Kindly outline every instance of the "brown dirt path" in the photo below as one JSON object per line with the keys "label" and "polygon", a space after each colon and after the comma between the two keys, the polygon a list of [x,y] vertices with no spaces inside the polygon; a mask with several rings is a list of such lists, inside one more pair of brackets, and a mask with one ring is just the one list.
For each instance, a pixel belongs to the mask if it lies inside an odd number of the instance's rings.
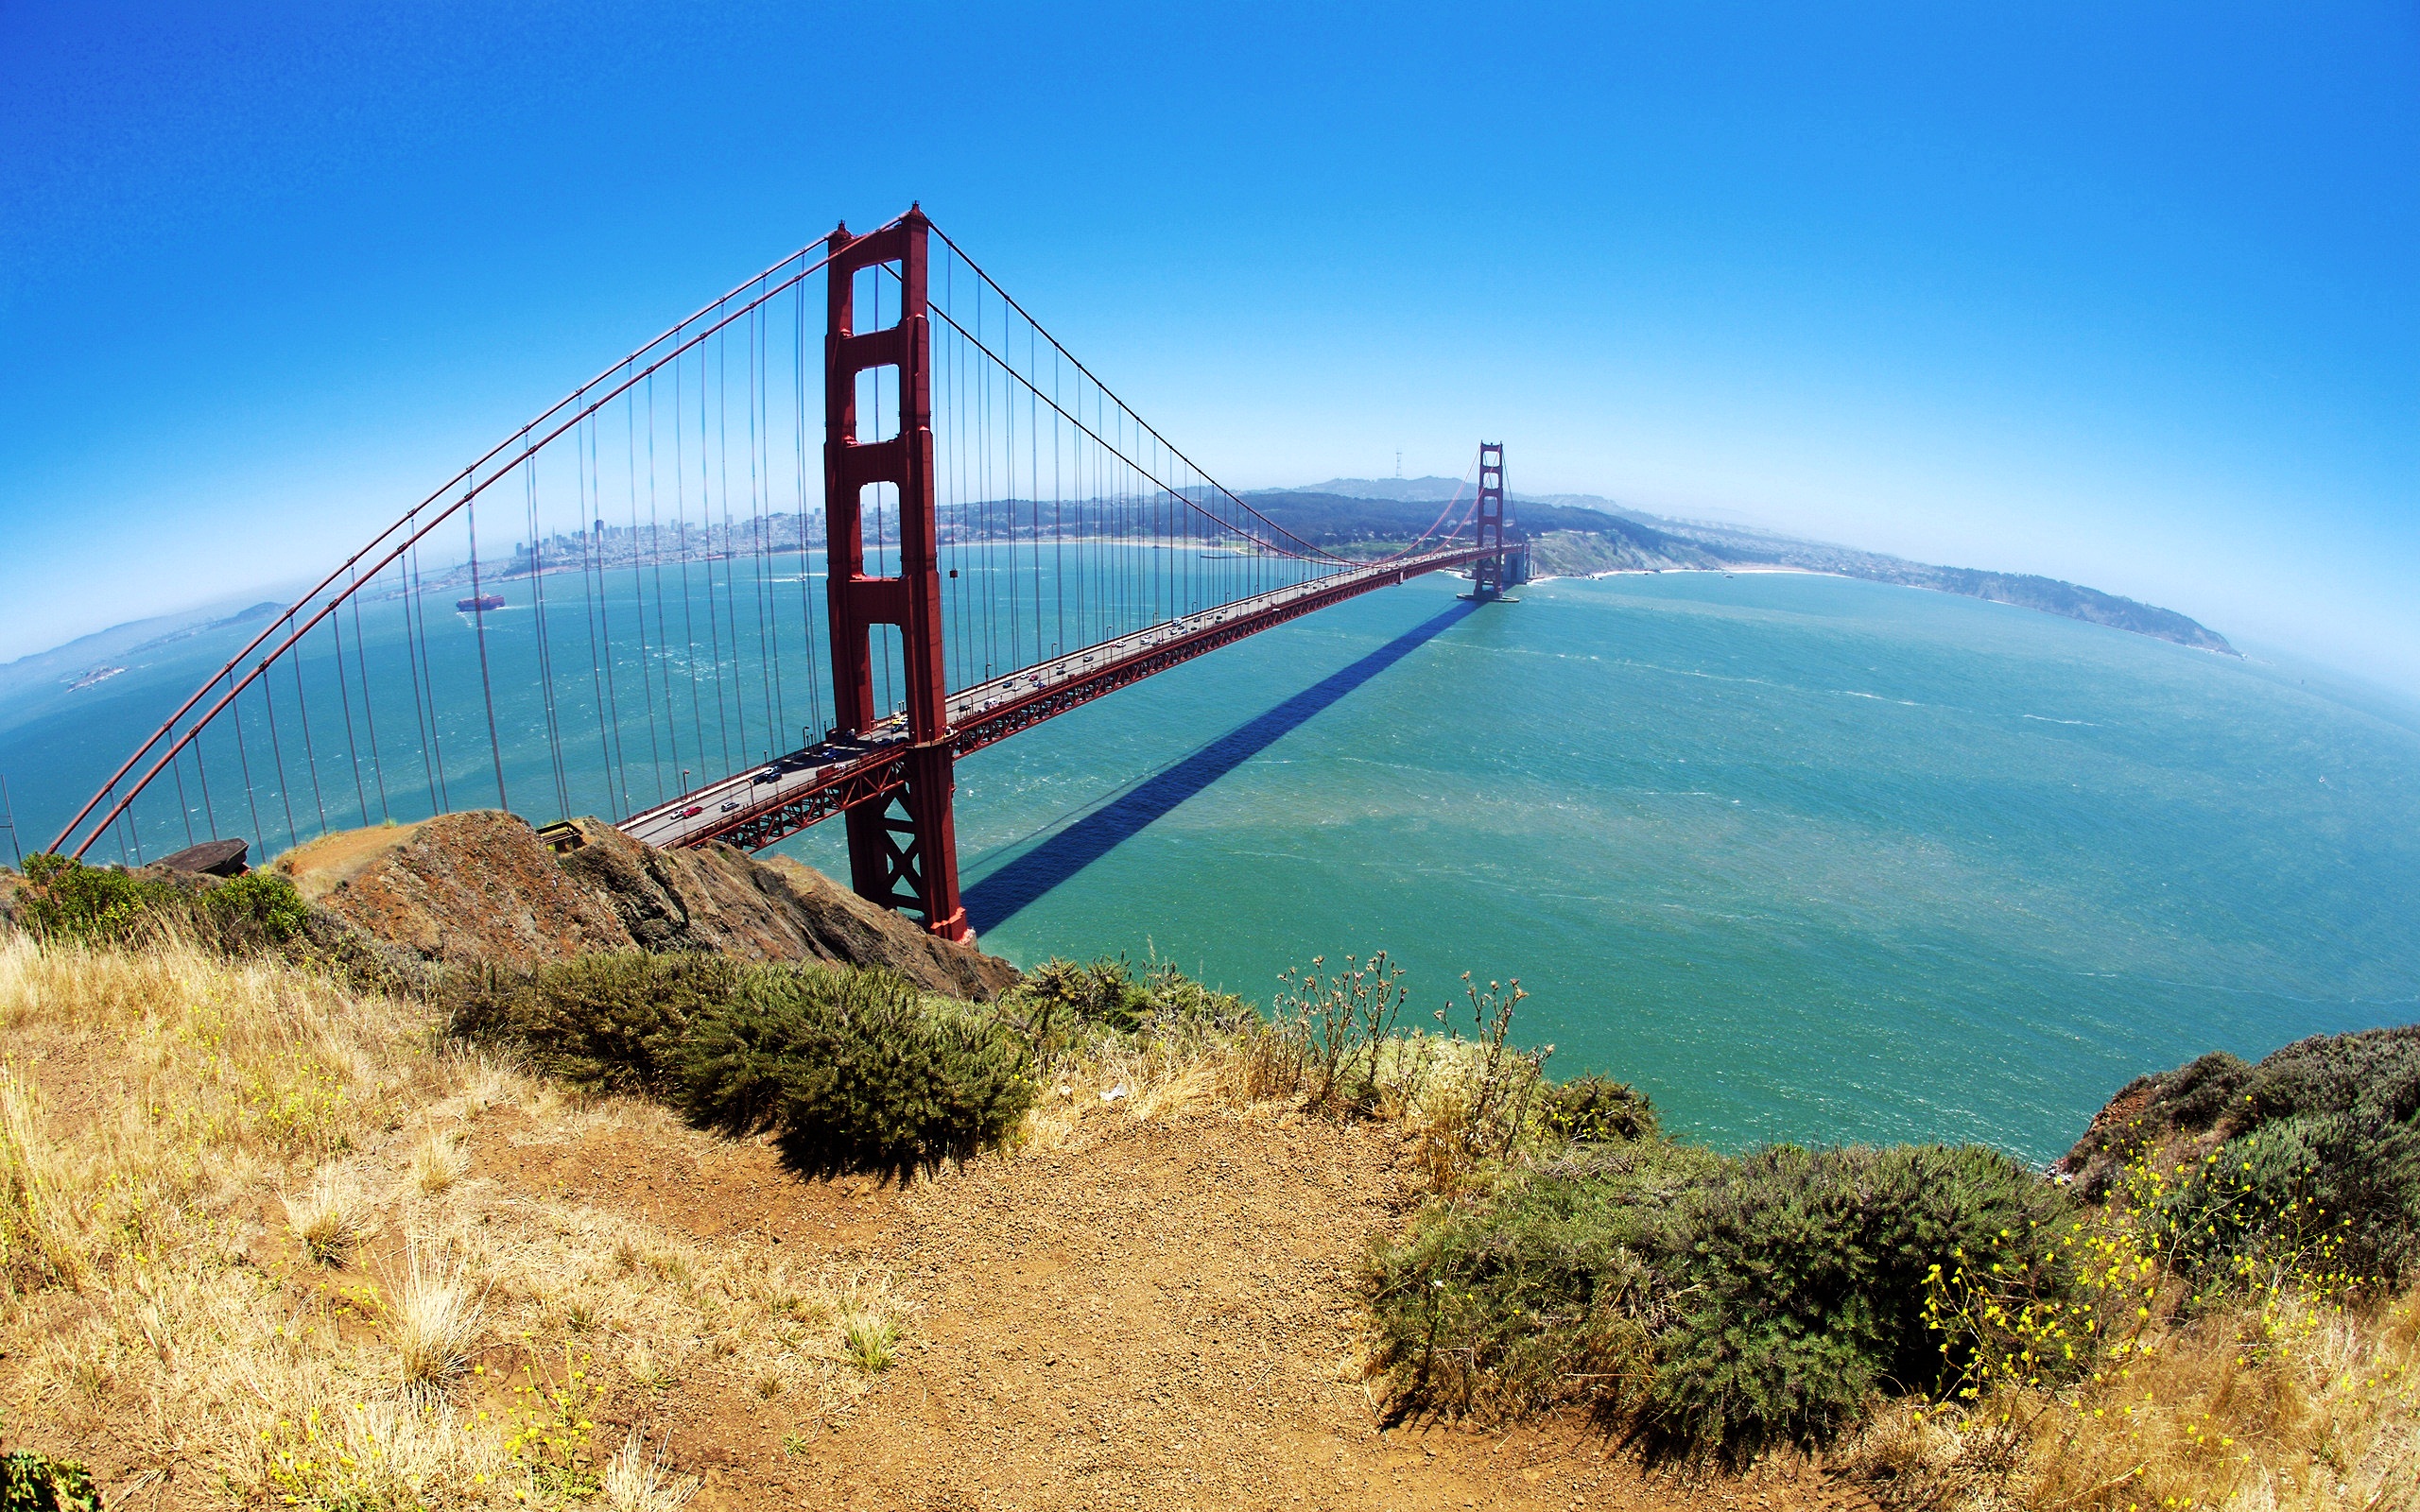
{"label": "brown dirt path", "polygon": [[780,1243],[791,1256],[888,1265],[917,1310],[897,1365],[837,1415],[712,1377],[690,1380],[648,1409],[681,1467],[702,1474],[701,1512],[776,1505],[824,1508],[1484,1508],[1867,1507],[1856,1488],[1766,1476],[1685,1487],[1646,1475],[1634,1457],[1583,1423],[1559,1420],[1501,1435],[1431,1424],[1379,1430],[1377,1401],[1360,1366],[1353,1274],[1372,1237],[1398,1225],[1413,1199],[1383,1130],[1198,1108],[1165,1122],[1090,1116],[1065,1148],[977,1165],[900,1192],[857,1182],[803,1183],[778,1171],[763,1145],[724,1145],[700,1160],[672,1161],[619,1130],[499,1163],[507,1183],[632,1210],[709,1241]]}

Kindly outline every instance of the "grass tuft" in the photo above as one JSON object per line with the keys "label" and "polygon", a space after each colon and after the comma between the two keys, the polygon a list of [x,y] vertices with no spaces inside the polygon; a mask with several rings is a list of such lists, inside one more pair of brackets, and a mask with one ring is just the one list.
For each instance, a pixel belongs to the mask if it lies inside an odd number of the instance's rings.
{"label": "grass tuft", "polygon": [[283,1200],[290,1232],[301,1241],[314,1263],[331,1266],[344,1266],[379,1227],[377,1214],[355,1174],[350,1168],[335,1167],[320,1174],[302,1197],[287,1195]]}
{"label": "grass tuft", "polygon": [[449,1190],[467,1171],[469,1162],[458,1130],[433,1130],[415,1147],[408,1174],[410,1188],[423,1196],[437,1196]]}
{"label": "grass tuft", "polygon": [[696,1494],[700,1484],[698,1477],[674,1473],[668,1462],[666,1447],[660,1439],[650,1452],[643,1427],[633,1426],[607,1466],[601,1484],[604,1500],[617,1512],[677,1512]]}
{"label": "grass tuft", "polygon": [[459,1262],[424,1259],[417,1240],[407,1241],[405,1266],[389,1289],[396,1296],[391,1329],[397,1376],[407,1392],[424,1395],[440,1394],[465,1367],[484,1313],[484,1299]]}
{"label": "grass tuft", "polygon": [[843,1320],[844,1348],[848,1359],[862,1374],[873,1375],[886,1370],[894,1363],[898,1340],[898,1328],[895,1320],[888,1314],[876,1312],[859,1311],[848,1314]]}

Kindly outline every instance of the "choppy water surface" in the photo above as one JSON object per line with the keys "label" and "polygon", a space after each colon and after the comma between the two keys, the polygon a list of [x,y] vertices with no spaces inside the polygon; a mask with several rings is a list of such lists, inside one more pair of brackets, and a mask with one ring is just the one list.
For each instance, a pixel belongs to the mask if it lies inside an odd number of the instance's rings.
{"label": "choppy water surface", "polygon": [[[1679,575],[1532,585],[1518,603],[1473,610],[1440,578],[1370,595],[1216,654],[1043,726],[961,764],[959,821],[970,906],[988,948],[1028,964],[1049,954],[1153,954],[1257,999],[1285,965],[1384,947],[1410,970],[1422,1018],[1470,972],[1524,983],[1523,1036],[1556,1044],[1555,1070],[1601,1069],[1645,1085],[1677,1125],[1722,1143],[1930,1137],[1987,1140],[2040,1160],[2059,1151],[2125,1078],[2218,1046],[2254,1057],[2299,1036],[2420,1018],[2420,735],[2246,664],[2052,617],[1942,595],[1816,576]],[[103,712],[148,686],[88,689],[78,719],[0,720],[0,765],[19,795],[74,785],[52,768],[97,754],[65,733],[139,724]],[[786,843],[803,859],[838,871],[838,829]]]}
{"label": "choppy water surface", "polygon": [[1421,1009],[1440,1005],[1461,972],[1523,980],[1528,1036],[1555,1044],[1557,1070],[1603,1069],[1645,1084],[1679,1125],[1722,1141],[1976,1137],[2046,1159],[2128,1077],[2221,1046],[2252,1057],[2302,1035],[2420,1018],[2420,736],[2210,655],[2001,606],[1831,578],[1689,575],[1538,584],[1516,604],[1469,611],[1440,580],[1370,596],[1193,664],[981,754],[962,765],[959,824],[971,901],[988,946],[1016,958],[1146,949],[1255,996],[1285,964],[1384,947],[1411,969]]}

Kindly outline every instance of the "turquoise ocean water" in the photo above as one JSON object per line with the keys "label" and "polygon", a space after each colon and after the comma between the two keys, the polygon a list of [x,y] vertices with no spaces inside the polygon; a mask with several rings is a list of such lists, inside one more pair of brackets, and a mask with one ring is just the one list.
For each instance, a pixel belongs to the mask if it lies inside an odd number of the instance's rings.
{"label": "turquoise ocean water", "polygon": [[[1420,1018],[1458,989],[1460,973],[1523,982],[1522,1038],[1555,1044],[1555,1071],[1604,1070],[1648,1088],[1674,1125],[1718,1143],[1971,1138],[2047,1160],[2128,1076],[2220,1047],[2255,1057],[2300,1036],[2420,1019],[2420,733],[2259,666],[1998,605],[1827,577],[1687,574],[1532,584],[1515,604],[1471,609],[1439,577],[1369,595],[1188,664],[974,756],[959,766],[959,828],[969,905],[986,947],[1028,965],[1051,954],[1155,955],[1260,1000],[1283,967],[1384,948],[1409,969]],[[200,636],[80,694],[45,687],[0,697],[0,763],[31,841],[231,646]],[[809,831],[782,849],[840,872],[838,831]],[[506,741],[527,740],[534,717],[507,709]]]}

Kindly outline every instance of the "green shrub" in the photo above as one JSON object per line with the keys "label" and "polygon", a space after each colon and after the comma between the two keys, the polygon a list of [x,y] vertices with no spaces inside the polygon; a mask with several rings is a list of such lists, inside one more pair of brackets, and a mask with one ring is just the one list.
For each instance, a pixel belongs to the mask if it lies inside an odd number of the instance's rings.
{"label": "green shrub", "polygon": [[2369,1119],[2348,1110],[2271,1119],[2230,1140],[2164,1196],[2157,1216],[2172,1239],[2172,1254],[2183,1272],[2205,1285],[2271,1284],[2285,1279],[2330,1289],[2395,1283],[2420,1262],[2420,1131],[2410,1123]]}
{"label": "green shrub", "polygon": [[1565,1143],[1595,1143],[1652,1139],[1660,1133],[1660,1118],[1648,1096],[1630,1086],[1599,1074],[1588,1074],[1541,1090],[1539,1115],[1547,1131]]}
{"label": "green shrub", "polygon": [[708,1009],[690,1028],[679,1055],[685,1109],[694,1122],[737,1138],[769,1130],[790,1167],[812,1177],[865,1170],[902,1180],[1003,1143],[1037,1096],[1026,1048],[989,1017],[927,1009],[911,983],[890,971],[778,969],[747,973],[732,1001]]}
{"label": "green shrub", "polygon": [[89,1473],[80,1463],[54,1458],[32,1451],[22,1450],[0,1452],[0,1512],[97,1512],[103,1502]]}
{"label": "green shrub", "polygon": [[91,868],[73,858],[45,853],[26,857],[24,903],[27,926],[37,936],[93,944],[127,944],[155,933],[181,931],[231,955],[285,944],[302,932],[310,912],[288,878],[257,870],[228,881],[147,875],[112,867]]}
{"label": "green shrub", "polygon": [[2211,1127],[2238,1102],[2240,1091],[2252,1075],[2252,1068],[2231,1053],[2212,1052],[2160,1078],[2148,1121],[2161,1127],[2199,1132]]}
{"label": "green shrub", "polygon": [[1150,991],[1134,978],[1128,963],[1122,958],[1103,957],[1087,966],[1054,956],[1030,972],[1016,990],[1027,1004],[1052,1011],[1054,1017],[1066,1016],[1086,1026],[1127,1032],[1139,1028],[1153,1005]]}
{"label": "green shrub", "polygon": [[1439,1208],[1401,1244],[1378,1247],[1368,1269],[1367,1287],[1379,1337],[1375,1357],[1388,1369],[1397,1413],[1418,1408],[1495,1418],[1575,1401],[1615,1411],[1638,1405],[1652,1370],[1652,1332],[1668,1321],[1668,1284],[1659,1263],[1675,1249],[1680,1198],[1720,1172],[1726,1161],[1715,1153],[1660,1140],[1592,1150],[1586,1167],[1513,1177],[1481,1206]]}
{"label": "green shrub", "polygon": [[2317,1114],[2349,1113],[2373,1122],[2406,1122],[2420,1112],[2420,1024],[2307,1039],[2278,1050],[2254,1067],[2244,1088],[2244,1110],[2234,1123],[2239,1128],[2273,1120]]}
{"label": "green shrub", "polygon": [[1254,1019],[1254,1010],[1239,997],[1208,988],[1163,962],[1139,975],[1123,957],[1102,957],[1087,966],[1054,956],[1036,968],[994,1003],[995,1015],[1024,1039],[1038,1057],[1065,1054],[1104,1034],[1175,1033],[1234,1029]]}
{"label": "green shrub", "polygon": [[683,1039],[699,1017],[732,1002],[743,973],[728,957],[703,954],[666,954],[624,952],[582,955],[520,973],[493,967],[450,975],[440,993],[455,1032],[466,1038],[508,1043],[525,1051],[538,1069],[588,1089],[606,1091],[672,1093],[680,1085],[672,1065]]}
{"label": "green shrub", "polygon": [[2325,1288],[2394,1284],[2420,1265],[2420,1025],[2300,1040],[2250,1067],[2230,1056],[2213,1055],[2151,1080],[2156,1090],[2144,1120],[2152,1143],[2169,1131],[2217,1129],[2226,1139],[2162,1195],[2155,1217],[2181,1270],[2204,1287],[2271,1283],[2287,1279]]}
{"label": "green shrub", "polygon": [[2030,1267],[2048,1254],[2057,1204],[2054,1190],[2009,1157],[1977,1146],[1905,1145],[1807,1151],[1784,1144],[1751,1153],[1690,1196],[1667,1261],[1676,1298],[1674,1325],[1658,1336],[1651,1411],[1666,1435],[1694,1450],[1742,1458],[1779,1439],[1824,1443],[1858,1420],[1869,1400],[1882,1389],[1935,1389],[1960,1362],[1945,1360],[1924,1317],[1925,1280],[1931,1268],[1994,1246]]}
{"label": "green shrub", "polygon": [[288,877],[274,872],[251,871],[206,888],[199,894],[200,909],[221,947],[234,953],[245,949],[285,944],[303,933],[309,915],[308,907]]}
{"label": "green shrub", "polygon": [[36,936],[95,944],[127,943],[164,908],[174,908],[182,902],[179,890],[167,883],[115,868],[90,868],[74,858],[45,852],[26,857],[24,873],[29,885],[24,902],[27,926]]}
{"label": "green shrub", "polygon": [[1879,1391],[1936,1389],[1962,1362],[1945,1358],[1924,1315],[1930,1267],[1990,1249],[2031,1264],[2048,1254],[2058,1193],[2010,1159],[1987,1150],[1923,1145],[1819,1151],[1778,1145],[1734,1160],[1657,1138],[1587,1148],[1544,1172],[1512,1180],[1481,1206],[1446,1211],[1402,1244],[1377,1252],[1369,1286],[1398,1410],[1498,1413],[1577,1400],[1607,1412],[1632,1412],[1668,1451],[1741,1458],[1776,1440],[1824,1441],[1854,1423]]}

